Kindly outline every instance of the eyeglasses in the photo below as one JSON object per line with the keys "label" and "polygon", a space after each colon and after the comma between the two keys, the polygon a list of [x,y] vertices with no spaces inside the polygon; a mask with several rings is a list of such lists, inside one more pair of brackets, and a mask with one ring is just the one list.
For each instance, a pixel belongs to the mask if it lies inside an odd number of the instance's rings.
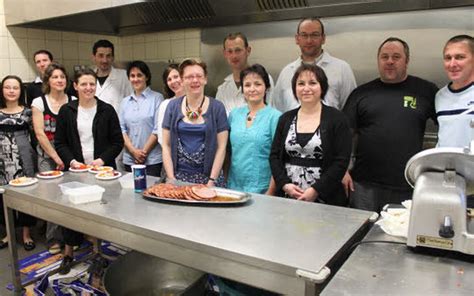
{"label": "eyeglasses", "polygon": [[204,75],[200,74],[196,74],[194,75],[189,75],[182,77],[186,80],[187,80],[191,81],[195,79],[200,80],[204,78]]}
{"label": "eyeglasses", "polygon": [[319,38],[323,35],[320,33],[313,33],[309,34],[305,33],[298,33],[298,35],[300,38],[308,40],[309,39],[314,40]]}

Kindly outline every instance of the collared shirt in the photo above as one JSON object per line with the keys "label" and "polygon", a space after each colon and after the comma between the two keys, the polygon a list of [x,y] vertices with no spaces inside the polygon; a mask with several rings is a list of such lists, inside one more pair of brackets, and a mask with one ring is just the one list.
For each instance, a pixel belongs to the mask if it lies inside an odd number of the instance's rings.
{"label": "collared shirt", "polygon": [[[224,80],[224,82],[220,85],[218,87],[216,95],[216,99],[222,102],[226,110],[227,116],[234,108],[243,106],[247,104],[246,103],[242,90],[242,86],[237,87],[232,74],[229,74]],[[272,101],[272,95],[274,83],[271,75],[269,75],[270,85],[271,86],[267,93],[266,100],[267,105],[271,105]]]}
{"label": "collared shirt", "polygon": [[474,140],[474,81],[472,83],[458,90],[452,90],[448,85],[439,90],[435,98],[435,106],[437,118],[439,124],[438,139],[437,147],[458,147],[460,148],[469,147],[471,141]]}
{"label": "collared shirt", "polygon": [[101,100],[112,105],[118,114],[120,105],[122,99],[128,95],[133,91],[130,83],[127,77],[125,70],[119,69],[112,67],[111,72],[106,80],[102,86],[97,82],[96,89],[96,96]]}
{"label": "collared shirt", "polygon": [[[122,100],[120,107],[119,117],[121,130],[123,134],[127,134],[135,148],[142,149],[147,141],[151,134],[157,134],[157,115],[160,103],[163,101],[163,97],[160,93],[153,91],[148,86],[138,97],[133,93]],[[145,165],[150,165],[157,164],[162,162],[161,148],[160,145],[156,145],[148,154]],[[123,163],[129,165],[133,165],[135,162],[133,157],[126,148],[123,155]]]}
{"label": "collared shirt", "polygon": [[[350,94],[357,86],[353,72],[349,64],[342,60],[331,56],[328,52],[324,51],[320,58],[316,59],[315,63],[323,69],[328,79],[329,88],[324,99],[324,104],[342,110],[347,99]],[[273,93],[273,106],[283,112],[296,108],[300,105],[292,93],[291,82],[292,78],[298,67],[302,64],[303,61],[300,56],[297,60],[284,67],[279,76]]]}

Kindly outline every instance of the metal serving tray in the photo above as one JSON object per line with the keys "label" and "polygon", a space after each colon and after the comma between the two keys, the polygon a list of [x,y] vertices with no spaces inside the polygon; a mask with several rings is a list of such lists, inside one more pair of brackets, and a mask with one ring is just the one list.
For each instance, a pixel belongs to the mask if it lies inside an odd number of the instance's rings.
{"label": "metal serving tray", "polygon": [[224,204],[230,205],[243,204],[250,200],[251,196],[247,193],[221,188],[213,188],[216,192],[218,197],[229,197],[234,200],[219,201],[205,200],[197,200],[175,199],[169,198],[156,196],[152,195],[143,194],[143,197],[148,200],[155,201],[176,203],[189,204],[197,204],[216,205],[220,205]]}

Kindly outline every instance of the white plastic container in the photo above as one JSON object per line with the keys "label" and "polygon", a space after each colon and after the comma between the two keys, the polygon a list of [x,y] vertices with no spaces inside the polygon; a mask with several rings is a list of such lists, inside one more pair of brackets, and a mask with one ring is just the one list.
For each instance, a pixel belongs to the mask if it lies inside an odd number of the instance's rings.
{"label": "white plastic container", "polygon": [[86,184],[79,182],[70,182],[66,183],[58,184],[63,194],[67,196],[70,201],[75,204],[80,204],[98,201],[100,201],[105,190],[103,187],[96,185],[92,185]]}

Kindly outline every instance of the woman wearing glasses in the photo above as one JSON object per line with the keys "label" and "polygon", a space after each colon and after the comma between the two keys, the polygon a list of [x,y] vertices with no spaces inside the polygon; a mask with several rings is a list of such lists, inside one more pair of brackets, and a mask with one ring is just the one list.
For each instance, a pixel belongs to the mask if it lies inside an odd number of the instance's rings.
{"label": "woman wearing glasses", "polygon": [[224,161],[229,128],[225,109],[222,103],[205,95],[204,90],[207,80],[207,69],[205,64],[192,59],[187,59],[180,64],[179,72],[184,84],[185,93],[184,97],[177,98],[169,102],[163,121],[163,142],[162,146],[164,167],[168,181],[177,180],[214,186],[224,186],[222,167]]}

